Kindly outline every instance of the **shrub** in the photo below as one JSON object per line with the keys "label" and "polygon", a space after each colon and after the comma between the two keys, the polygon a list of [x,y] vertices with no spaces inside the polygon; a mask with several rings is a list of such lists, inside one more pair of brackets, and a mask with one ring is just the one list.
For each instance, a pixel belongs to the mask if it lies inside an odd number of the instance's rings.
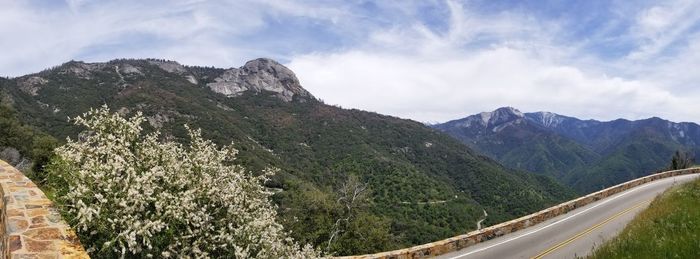
{"label": "shrub", "polygon": [[282,226],[276,222],[276,211],[268,198],[272,194],[261,185],[272,174],[272,170],[266,170],[257,177],[233,163],[238,151],[230,146],[219,149],[211,142],[202,138],[200,131],[188,129],[191,144],[187,146],[171,141],[161,141],[158,132],[143,135],[141,125],[145,118],[139,113],[130,119],[110,113],[106,106],[74,119],[75,123],[87,128],[76,141],[69,139],[65,145],[56,149],[56,156],[48,169],[52,184],[60,190],[56,194],[70,222],[76,229],[89,252],[95,257],[170,257],[299,258],[317,257],[317,253],[309,246],[301,248],[285,233]]}
{"label": "shrub", "polygon": [[691,167],[694,163],[692,154],[686,152],[676,151],[673,156],[672,159],[671,164],[669,168],[672,170],[685,169]]}

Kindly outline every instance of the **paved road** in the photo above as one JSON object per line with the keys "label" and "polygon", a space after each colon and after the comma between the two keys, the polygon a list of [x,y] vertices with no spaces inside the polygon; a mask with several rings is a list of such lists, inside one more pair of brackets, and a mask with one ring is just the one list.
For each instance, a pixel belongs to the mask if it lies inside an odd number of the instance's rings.
{"label": "paved road", "polygon": [[450,259],[495,258],[572,258],[586,255],[596,246],[618,234],[628,222],[632,220],[637,213],[647,207],[652,199],[665,190],[674,185],[695,179],[700,175],[694,174],[662,179],[645,184],[569,212],[529,228],[505,235],[458,251],[437,257]]}

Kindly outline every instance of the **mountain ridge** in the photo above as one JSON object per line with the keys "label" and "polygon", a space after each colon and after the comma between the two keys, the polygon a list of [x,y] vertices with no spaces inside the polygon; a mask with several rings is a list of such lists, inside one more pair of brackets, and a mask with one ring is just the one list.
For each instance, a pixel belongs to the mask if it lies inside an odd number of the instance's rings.
{"label": "mountain ridge", "polygon": [[511,111],[512,116],[498,124],[489,124],[485,131],[483,126],[465,122],[476,121],[483,117],[481,113],[431,126],[449,134],[478,151],[485,153],[508,166],[551,176],[581,192],[589,192],[662,169],[676,150],[683,150],[697,153],[700,148],[700,125],[690,122],[676,123],[656,117],[634,121],[621,119],[607,121],[585,120],[544,111],[529,113],[523,113],[513,107],[503,107],[494,111]]}
{"label": "mountain ridge", "polygon": [[[0,81],[3,104],[15,110],[22,122],[42,130],[59,139],[76,136],[80,130],[65,119],[81,115],[91,108],[107,105],[114,111],[127,115],[142,111],[146,119],[145,131],[161,130],[163,137],[183,141],[187,139],[183,124],[202,129],[202,135],[220,145],[233,144],[241,151],[236,161],[252,170],[273,167],[281,169],[266,185],[278,191],[273,198],[278,206],[282,223],[300,242],[321,245],[340,255],[370,253],[434,241],[471,230],[486,209],[490,215],[484,224],[492,224],[536,211],[572,197],[574,193],[547,177],[537,176],[504,167],[492,159],[477,153],[450,137],[418,122],[354,109],[344,109],[326,104],[316,99],[301,86],[290,71],[266,60],[260,60],[235,69],[187,66],[172,61],[151,59],[122,59],[99,63],[69,62],[57,67],[32,74]],[[331,247],[327,243],[337,217],[346,213],[337,203],[339,193],[335,190],[354,177],[367,184],[371,192],[368,200],[353,213],[355,221],[345,227]],[[443,200],[447,202],[436,204],[418,202]]]}

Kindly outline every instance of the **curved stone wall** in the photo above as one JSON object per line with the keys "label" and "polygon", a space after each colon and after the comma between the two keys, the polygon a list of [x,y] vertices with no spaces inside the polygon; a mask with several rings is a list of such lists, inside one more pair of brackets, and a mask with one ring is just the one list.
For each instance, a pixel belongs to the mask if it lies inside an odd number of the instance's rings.
{"label": "curved stone wall", "polygon": [[0,159],[0,191],[3,197],[0,206],[0,230],[3,235],[0,247],[4,258],[90,258],[80,243],[75,233],[61,218],[59,213],[53,204],[39,188],[29,179],[13,167]]}
{"label": "curved stone wall", "polygon": [[532,226],[580,207],[645,183],[664,178],[681,175],[688,174],[700,173],[700,168],[688,169],[669,171],[638,178],[582,197],[554,206],[526,216],[462,235],[422,245],[412,247],[404,249],[373,254],[356,256],[338,257],[345,259],[363,259],[370,258],[393,259],[423,258],[442,254],[462,249],[480,242],[486,241],[494,238]]}

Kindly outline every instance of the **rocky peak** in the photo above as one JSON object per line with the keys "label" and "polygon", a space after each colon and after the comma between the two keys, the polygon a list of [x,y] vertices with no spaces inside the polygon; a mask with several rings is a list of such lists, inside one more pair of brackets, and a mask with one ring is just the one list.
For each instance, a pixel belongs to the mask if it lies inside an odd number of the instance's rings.
{"label": "rocky peak", "polygon": [[59,74],[72,74],[82,79],[92,79],[94,72],[102,69],[107,66],[105,63],[87,63],[80,61],[71,61],[64,64],[59,67]]}
{"label": "rocky peak", "polygon": [[211,90],[231,97],[240,95],[247,91],[253,91],[257,92],[266,91],[276,93],[277,97],[286,102],[293,100],[294,96],[305,97],[314,97],[304,89],[295,75],[291,70],[275,61],[270,59],[261,58],[249,61],[242,68],[233,68],[226,70],[223,74],[207,85]]}
{"label": "rocky peak", "polygon": [[42,85],[46,85],[49,81],[48,80],[38,76],[31,76],[27,78],[23,78],[19,79],[18,84],[20,88],[20,90],[24,92],[33,96],[37,96],[38,92]]}
{"label": "rocky peak", "polygon": [[527,117],[531,120],[545,127],[555,127],[559,125],[564,121],[565,117],[551,112],[543,112],[545,111],[541,112],[529,113]]}
{"label": "rocky peak", "polygon": [[524,117],[523,113],[516,109],[511,107],[503,107],[490,112],[482,112],[478,114],[472,115],[462,119],[450,122],[447,123],[451,124],[459,126],[457,127],[470,128],[474,127],[481,128],[492,128],[504,125],[510,123],[520,123]]}
{"label": "rocky peak", "polygon": [[138,75],[143,76],[144,74],[141,70],[141,68],[130,64],[128,63],[124,63],[120,65],[115,65],[115,71],[120,74],[134,75]]}
{"label": "rocky peak", "polygon": [[199,82],[196,77],[192,74],[190,72],[185,66],[175,61],[155,59],[148,59],[147,62],[152,65],[154,65],[167,72],[183,76],[186,80],[195,85],[197,85]]}
{"label": "rocky peak", "polygon": [[524,118],[524,114],[518,110],[512,107],[503,107],[497,109],[494,111],[486,113],[488,115],[481,115],[483,119],[489,118],[483,122],[490,126],[495,125],[499,125],[504,123]]}
{"label": "rocky peak", "polygon": [[175,61],[163,60],[149,59],[147,63],[158,66],[161,69],[170,73],[183,74],[188,72],[186,68],[182,65],[179,63]]}

